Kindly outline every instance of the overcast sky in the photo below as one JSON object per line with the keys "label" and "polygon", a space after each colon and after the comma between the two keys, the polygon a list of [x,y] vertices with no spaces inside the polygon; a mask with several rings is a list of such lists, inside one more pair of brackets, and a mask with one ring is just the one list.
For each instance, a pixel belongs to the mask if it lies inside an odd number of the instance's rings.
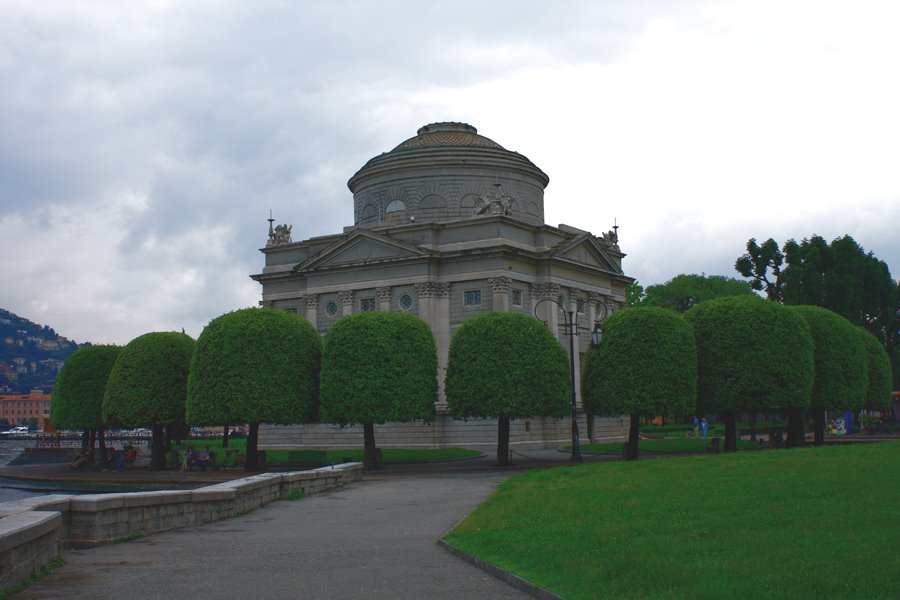
{"label": "overcast sky", "polygon": [[84,1],[0,0],[0,306],[80,341],[126,343],[143,332],[186,329],[194,338],[218,314],[258,303],[261,288],[247,276],[262,269],[268,214],[293,226],[293,240],[334,233],[353,223],[352,197],[345,183],[370,157],[391,149],[430,121],[464,121],[498,143],[531,159],[551,177],[545,196],[547,223],[566,223],[600,234],[618,221],[625,271],[645,285],[663,282],[682,272],[737,276],[732,266],[749,239],[851,236],[900,274],[900,2],[750,1],[492,2]]}

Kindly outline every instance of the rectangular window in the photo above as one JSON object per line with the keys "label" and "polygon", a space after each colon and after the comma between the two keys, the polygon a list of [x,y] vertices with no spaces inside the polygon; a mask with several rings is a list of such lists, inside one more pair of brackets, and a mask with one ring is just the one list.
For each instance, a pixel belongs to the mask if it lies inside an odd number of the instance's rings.
{"label": "rectangular window", "polygon": [[376,311],[376,298],[360,298],[360,312],[367,312]]}
{"label": "rectangular window", "polygon": [[515,288],[512,292],[512,306],[517,307],[522,307],[523,303],[523,291]]}
{"label": "rectangular window", "polygon": [[464,305],[468,307],[469,306],[477,306],[481,305],[481,290],[468,290],[464,292]]}

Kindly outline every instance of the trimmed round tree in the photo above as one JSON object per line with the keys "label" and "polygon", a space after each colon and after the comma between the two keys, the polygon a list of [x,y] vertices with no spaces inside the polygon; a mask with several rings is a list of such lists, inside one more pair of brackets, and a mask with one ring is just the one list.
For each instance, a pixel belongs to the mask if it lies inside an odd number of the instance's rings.
{"label": "trimmed round tree", "polygon": [[110,425],[122,427],[138,427],[147,426],[152,429],[151,469],[162,469],[166,467],[163,427],[182,424],[184,420],[188,373],[196,341],[183,333],[167,332],[154,332],[142,335],[129,342],[121,351],[110,373],[103,400],[103,420]]}
{"label": "trimmed round tree", "polygon": [[89,430],[95,430],[99,432],[101,459],[105,461],[106,456],[102,404],[108,377],[121,350],[121,346],[111,345],[96,345],[79,348],[67,358],[56,379],[51,399],[51,422],[57,429],[85,429],[84,439],[87,444]]}
{"label": "trimmed round tree", "polygon": [[824,445],[825,421],[825,411],[856,410],[864,407],[868,382],[868,359],[864,342],[853,324],[833,311],[817,306],[792,306],[788,307],[802,316],[808,325],[813,338],[815,374],[810,406],[813,415],[814,431],[814,445]]}
{"label": "trimmed round tree", "polygon": [[[780,304],[755,297],[724,297],[697,304],[683,315],[693,327],[697,348],[698,382],[698,412],[717,413],[726,425],[725,450],[736,451],[736,431],[735,414],[744,413],[787,411],[796,414],[809,406],[814,374],[813,341],[807,324],[799,314]],[[802,437],[802,419],[800,438],[794,438],[797,444]]]}
{"label": "trimmed round tree", "polygon": [[247,308],[224,314],[212,320],[199,336],[188,383],[186,417],[191,425],[225,425],[233,423],[249,423],[245,468],[252,471],[258,468],[258,431],[260,423],[290,424],[316,421],[318,412],[319,376],[321,356],[321,340],[317,331],[304,319],[292,313],[268,308]]}
{"label": "trimmed round tree", "polygon": [[323,421],[344,425],[362,424],[364,431],[364,462],[366,470],[378,468],[374,429],[375,424],[433,418],[437,389],[437,359],[435,341],[426,321],[405,313],[363,312],[344,317],[335,322],[324,338],[321,379],[321,412]]}
{"label": "trimmed round tree", "polygon": [[598,347],[590,349],[585,356],[581,382],[583,403],[586,410],[604,416],[630,415],[630,430],[625,459],[638,459],[639,417],[685,413],[695,408],[697,395],[697,357],[693,330],[683,317],[671,310],[649,307],[632,307],[615,313],[603,322],[603,339]]}
{"label": "trimmed round tree", "polygon": [[501,464],[509,464],[509,418],[549,416],[557,419],[565,416],[570,412],[571,386],[567,353],[547,327],[537,319],[522,314],[509,312],[495,312],[480,315],[465,321],[451,340],[446,379],[446,395],[449,408],[455,418],[477,417],[498,419],[497,462]]}
{"label": "trimmed round tree", "polygon": [[866,349],[867,359],[867,371],[868,381],[865,407],[873,410],[890,411],[892,407],[892,373],[890,360],[887,352],[875,336],[862,327],[856,327],[857,333],[861,338]]}

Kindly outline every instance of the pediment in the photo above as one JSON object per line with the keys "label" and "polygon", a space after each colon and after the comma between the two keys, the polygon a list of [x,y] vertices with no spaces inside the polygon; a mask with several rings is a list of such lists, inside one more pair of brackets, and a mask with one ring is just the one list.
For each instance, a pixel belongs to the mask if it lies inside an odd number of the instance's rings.
{"label": "pediment", "polygon": [[554,258],[558,258],[584,265],[616,273],[622,273],[621,269],[600,244],[591,235],[580,235],[566,243],[553,254]]}
{"label": "pediment", "polygon": [[298,272],[323,269],[375,262],[416,258],[429,255],[426,251],[416,246],[385,236],[366,231],[356,230],[310,259],[296,266],[293,271]]}

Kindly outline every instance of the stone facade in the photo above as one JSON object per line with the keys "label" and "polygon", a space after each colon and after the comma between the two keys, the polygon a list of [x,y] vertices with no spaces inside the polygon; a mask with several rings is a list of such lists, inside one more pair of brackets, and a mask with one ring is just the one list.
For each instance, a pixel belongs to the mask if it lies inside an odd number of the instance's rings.
{"label": "stone facade", "polygon": [[[526,158],[478,134],[474,127],[459,123],[436,123],[421,128],[416,136],[367,162],[347,183],[353,195],[355,223],[340,233],[293,242],[271,231],[262,272],[251,276],[262,285],[262,305],[292,311],[307,318],[323,335],[340,316],[368,310],[407,311],[429,322],[437,344],[439,368],[438,416],[435,424],[421,425],[419,435],[409,432],[398,444],[446,446],[452,436],[433,433],[477,426],[455,424],[447,416],[443,389],[450,339],[466,319],[488,311],[515,311],[542,319],[568,350],[567,313],[577,314],[579,353],[586,351],[594,323],[625,304],[625,286],[632,281],[622,270],[623,257],[615,230],[598,236],[568,225],[553,227],[544,223],[544,190],[550,178]],[[260,444],[262,448],[309,447],[329,426],[262,427]],[[565,441],[566,422],[556,427],[542,426],[529,430],[520,443],[528,447],[554,446]],[[470,447],[495,443],[495,434],[484,433],[484,439],[470,440]]]}

